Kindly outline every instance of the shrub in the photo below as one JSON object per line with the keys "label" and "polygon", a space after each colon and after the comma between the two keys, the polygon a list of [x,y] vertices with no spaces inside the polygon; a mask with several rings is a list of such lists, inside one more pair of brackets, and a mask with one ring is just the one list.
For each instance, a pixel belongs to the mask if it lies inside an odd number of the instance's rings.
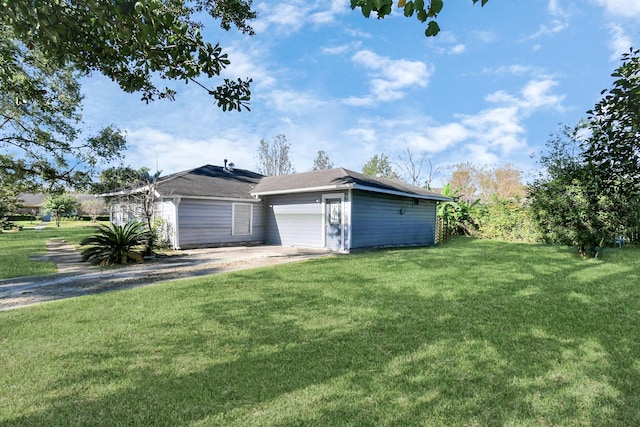
{"label": "shrub", "polygon": [[493,198],[489,204],[483,206],[476,210],[476,219],[479,225],[477,233],[478,237],[515,241],[537,242],[542,240],[542,235],[533,219],[528,206],[517,200]]}
{"label": "shrub", "polygon": [[88,261],[94,264],[104,265],[119,264],[126,264],[131,260],[137,262],[143,262],[143,257],[141,253],[133,250],[137,245],[143,244],[147,237],[148,232],[144,224],[138,222],[134,222],[121,226],[113,224],[108,225],[101,225],[98,229],[98,233],[82,240],[81,246],[89,246],[81,251],[82,257],[84,261]]}
{"label": "shrub", "polygon": [[170,237],[173,233],[173,229],[172,224],[160,217],[156,217],[153,221],[152,228],[151,232],[153,236],[153,241],[154,245],[153,249],[166,249],[171,247],[171,241]]}

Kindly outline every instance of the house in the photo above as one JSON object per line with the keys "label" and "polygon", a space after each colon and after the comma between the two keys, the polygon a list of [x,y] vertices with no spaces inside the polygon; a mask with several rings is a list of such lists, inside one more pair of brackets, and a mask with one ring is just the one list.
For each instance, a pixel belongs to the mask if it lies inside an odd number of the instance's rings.
{"label": "house", "polygon": [[142,217],[142,205],[138,196],[153,191],[153,214],[169,225],[168,237],[175,249],[224,245],[271,244],[317,248],[348,252],[353,249],[385,246],[430,245],[435,243],[436,207],[437,201],[448,201],[447,197],[401,181],[369,176],[342,168],[268,177],[247,170],[237,169],[225,162],[225,166],[207,165],[158,179],[153,188],[147,187],[105,194],[113,223],[123,223]]}
{"label": "house", "polygon": [[104,194],[109,209],[111,222],[118,224],[144,219],[144,200],[149,191],[153,192],[153,214],[155,218],[161,218],[166,226],[166,237],[175,249],[182,249],[211,246],[259,244],[264,242],[264,232],[262,206],[261,201],[251,196],[250,192],[263,176],[254,172],[234,168],[231,163],[223,167],[207,165],[159,178],[152,188],[145,187]]}
{"label": "house", "polygon": [[353,249],[386,246],[431,245],[435,243],[436,207],[437,201],[448,201],[447,197],[401,181],[375,177],[340,168],[290,175],[264,177],[251,193],[264,201],[266,243],[329,249],[347,252]]}
{"label": "house", "polygon": [[[23,215],[30,215],[34,216],[38,215],[42,215],[43,221],[51,221],[51,214],[43,211],[43,205],[47,199],[47,195],[40,193],[22,193],[18,195],[18,200],[20,201],[20,205],[17,210],[17,213]],[[78,208],[68,214],[72,216],[90,214],[83,209],[82,204],[85,201],[96,200],[96,196],[89,194],[76,193],[70,195],[78,200]],[[105,215],[107,210],[99,212],[99,215]]]}

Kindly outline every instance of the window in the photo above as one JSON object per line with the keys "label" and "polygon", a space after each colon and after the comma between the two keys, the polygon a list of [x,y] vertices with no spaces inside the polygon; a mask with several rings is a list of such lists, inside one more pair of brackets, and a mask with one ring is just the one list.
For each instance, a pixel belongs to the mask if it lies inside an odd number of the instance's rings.
{"label": "window", "polygon": [[250,204],[234,203],[232,205],[232,214],[233,218],[232,229],[232,235],[252,235],[252,211],[253,205]]}
{"label": "window", "polygon": [[329,223],[332,224],[341,224],[341,200],[336,200],[338,201],[331,201],[330,204]]}

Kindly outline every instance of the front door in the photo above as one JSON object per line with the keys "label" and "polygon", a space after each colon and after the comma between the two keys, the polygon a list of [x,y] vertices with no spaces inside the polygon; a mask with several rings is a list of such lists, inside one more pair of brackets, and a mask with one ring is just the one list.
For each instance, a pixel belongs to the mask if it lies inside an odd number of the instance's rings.
{"label": "front door", "polygon": [[327,198],[325,201],[325,236],[326,248],[331,249],[336,249],[338,250],[343,249],[343,211],[342,207],[343,203],[341,198]]}

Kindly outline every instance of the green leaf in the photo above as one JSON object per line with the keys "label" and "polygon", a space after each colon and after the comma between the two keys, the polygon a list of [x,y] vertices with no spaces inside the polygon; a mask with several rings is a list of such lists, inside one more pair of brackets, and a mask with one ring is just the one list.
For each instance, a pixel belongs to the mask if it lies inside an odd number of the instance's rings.
{"label": "green leaf", "polygon": [[432,0],[430,10],[429,12],[434,16],[435,16],[439,13],[440,13],[444,5],[443,0]]}
{"label": "green leaf", "polygon": [[424,0],[415,0],[414,3],[414,9],[418,11],[420,11],[424,10]]}
{"label": "green leaf", "polygon": [[372,10],[370,5],[368,4],[366,4],[361,7],[362,14],[367,18],[369,18]]}
{"label": "green leaf", "polygon": [[427,26],[427,28],[425,32],[426,37],[431,37],[435,36],[439,33],[440,29],[439,25],[434,21],[430,21]]}
{"label": "green leaf", "polygon": [[410,2],[407,2],[404,8],[404,15],[405,17],[409,17],[413,15],[414,9],[414,5],[413,1],[408,1]]}

